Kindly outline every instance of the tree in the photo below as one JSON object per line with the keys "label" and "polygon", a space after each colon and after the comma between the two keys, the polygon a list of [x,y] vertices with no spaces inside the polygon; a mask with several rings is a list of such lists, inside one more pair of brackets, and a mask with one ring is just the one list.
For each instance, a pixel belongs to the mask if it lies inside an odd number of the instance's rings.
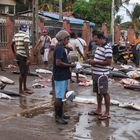
{"label": "tree", "polygon": [[140,26],[139,17],[140,19],[140,4],[137,3],[134,8],[132,12],[131,12],[125,7],[128,15],[131,19],[133,27],[134,25],[134,29],[135,29]]}
{"label": "tree", "polygon": [[75,17],[81,18],[86,20],[93,21],[98,24],[101,24],[104,18],[105,20],[106,18],[106,22],[109,24],[110,24],[111,14],[111,4],[110,0],[104,0],[100,1],[95,0],[91,0],[88,2],[84,0],[77,0],[73,5],[73,12]]}
{"label": "tree", "polygon": [[[107,25],[110,25],[111,17],[111,7],[112,1],[110,0],[89,0],[89,2],[88,2],[84,0],[77,0],[73,5],[73,12],[75,17],[81,18],[86,20],[93,21],[98,24],[101,24],[104,19],[107,23]],[[119,10],[120,6],[121,6],[125,3],[128,4],[130,0],[115,0],[115,11],[117,12]]]}
{"label": "tree", "polygon": [[21,0],[16,0],[16,13],[26,11],[30,9],[31,9],[32,5],[32,0],[23,0],[25,1]]}
{"label": "tree", "polygon": [[115,19],[115,23],[116,23],[120,24],[122,20],[121,16],[119,15],[117,15]]}

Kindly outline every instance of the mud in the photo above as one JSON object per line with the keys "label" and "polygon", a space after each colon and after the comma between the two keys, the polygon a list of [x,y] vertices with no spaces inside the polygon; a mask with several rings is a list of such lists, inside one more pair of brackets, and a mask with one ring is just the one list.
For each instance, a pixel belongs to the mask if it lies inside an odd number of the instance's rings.
{"label": "mud", "polygon": [[[96,104],[83,104],[74,102],[68,105],[65,105],[65,112],[71,116],[68,125],[59,125],[55,123],[54,118],[53,103],[52,96],[48,93],[51,89],[51,82],[46,82],[46,88],[34,89],[33,88],[34,94],[26,97],[15,97],[11,100],[0,100],[0,140],[73,140],[71,139],[78,140],[140,140],[140,112],[135,110],[120,108],[117,106],[111,106],[110,110],[110,114],[111,118],[107,120],[101,121],[100,122],[96,116],[89,116],[88,112],[96,108]],[[140,104],[140,95],[139,91],[125,89],[116,81],[110,83],[110,90],[111,99],[119,100],[121,102],[132,102]],[[4,72],[0,71],[0,75],[6,76],[11,79],[15,81],[15,85],[7,85],[5,89],[11,91],[18,92],[18,75],[12,74],[11,69]],[[94,93],[92,93],[92,86],[86,87],[79,86],[75,83],[71,83],[70,89],[74,89],[74,90],[78,91],[78,95],[86,96],[97,95]],[[35,76],[28,76],[28,87],[31,88],[32,82],[34,80],[38,77]],[[50,80],[51,76],[46,74],[42,76]],[[36,66],[32,66],[30,71],[34,71],[35,68],[39,68]],[[104,111],[104,105],[103,108]]]}

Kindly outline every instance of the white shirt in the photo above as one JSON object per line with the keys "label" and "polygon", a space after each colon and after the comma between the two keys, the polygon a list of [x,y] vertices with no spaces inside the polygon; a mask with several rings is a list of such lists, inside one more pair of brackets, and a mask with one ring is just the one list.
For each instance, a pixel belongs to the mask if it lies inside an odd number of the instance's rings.
{"label": "white shirt", "polygon": [[84,53],[84,47],[88,45],[87,44],[84,39],[78,37],[76,40],[77,40],[76,48],[77,47],[79,47],[79,49],[83,55]]}

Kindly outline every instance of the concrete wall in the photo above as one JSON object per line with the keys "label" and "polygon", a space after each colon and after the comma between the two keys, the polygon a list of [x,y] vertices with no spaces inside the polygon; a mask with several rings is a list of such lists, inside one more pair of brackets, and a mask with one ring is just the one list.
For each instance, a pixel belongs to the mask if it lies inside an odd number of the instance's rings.
{"label": "concrete wall", "polygon": [[16,5],[16,0],[0,0],[0,5],[14,5],[12,6]]}
{"label": "concrete wall", "polygon": [[[31,21],[32,22],[31,18],[27,19],[24,17],[19,17],[21,18],[17,17],[8,16],[4,17],[6,18],[6,22],[5,26],[6,30],[5,29],[6,34],[6,38],[5,47],[1,47],[1,43],[0,46],[0,56],[4,61],[5,64],[10,63],[15,63],[13,54],[11,48],[12,39],[15,32],[17,32],[17,26],[16,24],[18,19],[19,23],[19,26],[21,22],[22,24],[24,20],[25,23],[29,23],[32,27],[32,25]],[[86,40],[87,44],[89,43],[91,31],[90,32],[90,27],[88,22],[84,22],[83,27],[82,25],[82,30],[83,38]],[[69,32],[71,32],[70,25],[70,23],[68,21],[64,20],[62,26]],[[36,57],[39,57],[40,59],[40,56],[35,56],[33,50],[32,51],[31,49],[32,63],[37,63],[35,62],[39,60],[36,60]],[[44,21],[40,19],[39,18],[38,25],[42,31],[43,27],[44,29]]]}

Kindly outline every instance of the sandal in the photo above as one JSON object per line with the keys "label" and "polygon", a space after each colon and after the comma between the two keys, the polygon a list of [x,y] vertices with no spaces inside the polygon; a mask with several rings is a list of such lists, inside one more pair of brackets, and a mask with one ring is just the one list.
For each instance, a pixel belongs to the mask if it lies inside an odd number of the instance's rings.
{"label": "sandal", "polygon": [[99,115],[97,116],[103,115],[101,113],[94,111],[90,111],[92,112],[88,112],[88,115]]}
{"label": "sandal", "polygon": [[104,115],[99,116],[98,119],[101,120],[105,120],[110,118],[110,116],[108,115],[102,114]]}
{"label": "sandal", "polygon": [[27,89],[23,91],[28,94],[32,94],[34,92],[29,89]]}

